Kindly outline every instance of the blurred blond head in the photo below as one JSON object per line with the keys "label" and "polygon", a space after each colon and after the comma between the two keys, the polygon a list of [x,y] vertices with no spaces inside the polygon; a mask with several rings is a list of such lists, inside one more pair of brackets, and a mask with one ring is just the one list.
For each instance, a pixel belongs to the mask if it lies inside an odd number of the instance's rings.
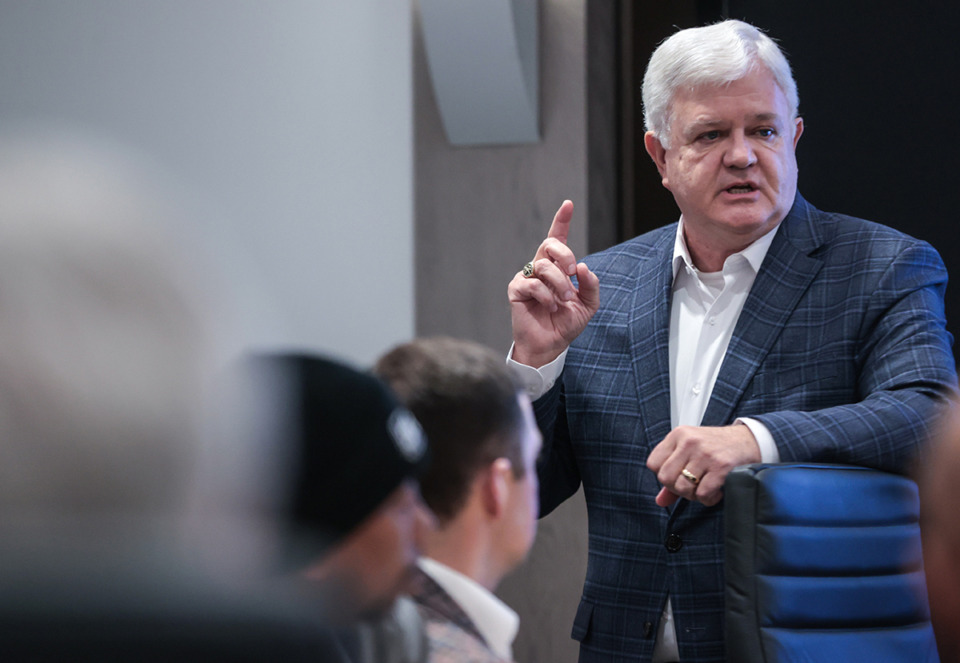
{"label": "blurred blond head", "polygon": [[164,519],[185,512],[197,486],[196,475],[211,422],[211,389],[215,360],[214,303],[206,278],[185,259],[186,249],[169,238],[170,219],[179,213],[153,168],[119,148],[64,132],[33,129],[0,136],[0,521],[67,519],[89,515]]}

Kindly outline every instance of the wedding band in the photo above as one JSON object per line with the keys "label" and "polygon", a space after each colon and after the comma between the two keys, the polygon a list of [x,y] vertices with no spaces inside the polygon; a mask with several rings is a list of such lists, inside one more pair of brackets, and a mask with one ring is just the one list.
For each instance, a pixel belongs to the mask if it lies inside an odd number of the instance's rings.
{"label": "wedding band", "polygon": [[695,475],[685,468],[681,470],[681,475],[690,481],[695,485],[698,484],[700,479]]}
{"label": "wedding band", "polygon": [[523,267],[521,271],[522,275],[527,278],[531,278],[534,277],[534,267],[533,262],[527,262]]}

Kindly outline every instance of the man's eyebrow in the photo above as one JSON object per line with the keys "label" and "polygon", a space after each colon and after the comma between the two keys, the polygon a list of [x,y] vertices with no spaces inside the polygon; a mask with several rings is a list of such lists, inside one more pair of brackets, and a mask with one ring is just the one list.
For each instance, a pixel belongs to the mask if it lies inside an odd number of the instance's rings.
{"label": "man's eyebrow", "polygon": [[707,116],[703,116],[695,119],[688,125],[683,130],[682,134],[686,136],[694,135],[704,131],[718,128],[724,126],[726,122],[720,119]]}
{"label": "man's eyebrow", "polygon": [[715,118],[710,116],[702,116],[695,118],[689,126],[698,128],[719,126],[725,123],[725,121],[719,118]]}
{"label": "man's eyebrow", "polygon": [[[692,137],[704,132],[723,128],[729,124],[728,120],[717,117],[707,115],[703,115],[695,118],[685,127],[682,130],[680,135],[687,137]],[[764,123],[783,124],[782,116],[778,113],[772,111],[768,112],[757,113],[748,118],[748,122],[755,123]]]}
{"label": "man's eyebrow", "polygon": [[[711,128],[724,125],[728,122],[726,120],[709,116],[701,116],[694,119],[689,126],[692,129],[696,129]],[[755,114],[748,119],[753,121],[766,122],[781,121],[781,114],[772,111]]]}
{"label": "man's eyebrow", "polygon": [[781,115],[775,112],[769,112],[765,113],[760,113],[753,116],[753,121],[764,122],[782,122]]}

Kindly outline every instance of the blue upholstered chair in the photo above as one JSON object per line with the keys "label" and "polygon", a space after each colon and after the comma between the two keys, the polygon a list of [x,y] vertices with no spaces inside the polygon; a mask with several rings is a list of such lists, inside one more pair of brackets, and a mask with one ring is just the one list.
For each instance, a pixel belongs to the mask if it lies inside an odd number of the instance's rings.
{"label": "blue upholstered chair", "polygon": [[737,468],[728,476],[724,491],[727,655],[731,663],[837,662],[922,663],[939,661],[929,614],[921,552],[917,485],[904,477],[851,466],[804,464],[756,464]]}

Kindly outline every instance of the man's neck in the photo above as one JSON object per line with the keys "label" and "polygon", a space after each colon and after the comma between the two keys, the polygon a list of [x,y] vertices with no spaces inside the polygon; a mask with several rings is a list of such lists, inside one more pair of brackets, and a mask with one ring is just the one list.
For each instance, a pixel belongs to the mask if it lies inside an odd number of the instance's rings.
{"label": "man's neck", "polygon": [[743,252],[763,238],[768,236],[772,237],[773,231],[779,228],[779,223],[759,235],[752,234],[734,238],[726,238],[705,237],[691,233],[688,226],[684,222],[683,227],[683,242],[692,263],[700,272],[709,273],[721,272],[727,259],[731,256]]}
{"label": "man's neck", "polygon": [[504,574],[497,560],[499,556],[490,544],[490,538],[483,534],[482,528],[468,527],[455,521],[427,535],[423,554],[470,578],[491,592],[495,591]]}
{"label": "man's neck", "polygon": [[752,243],[752,239],[745,244],[733,246],[727,245],[716,245],[708,241],[704,242],[692,241],[688,234],[685,239],[692,263],[700,272],[711,273],[722,271],[725,261],[732,255],[741,251]]}

